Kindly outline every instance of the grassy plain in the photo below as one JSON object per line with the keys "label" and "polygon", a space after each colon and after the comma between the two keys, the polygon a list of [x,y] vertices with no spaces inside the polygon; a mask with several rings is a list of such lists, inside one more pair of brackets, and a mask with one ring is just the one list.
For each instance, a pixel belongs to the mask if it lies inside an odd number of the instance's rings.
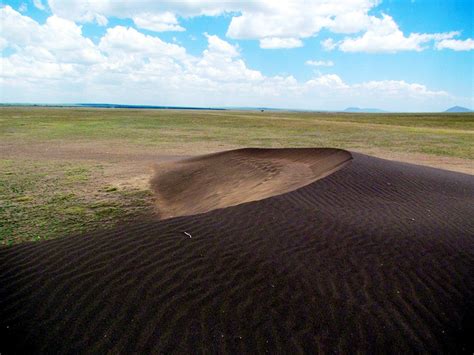
{"label": "grassy plain", "polygon": [[0,112],[0,244],[9,245],[24,241],[47,239],[62,235],[109,227],[128,219],[151,218],[153,211],[153,200],[147,185],[151,164],[161,156],[174,155],[192,155],[240,147],[337,147],[401,160],[474,173],[474,114],[368,114],[295,112],[151,110],[23,107],[1,107]]}

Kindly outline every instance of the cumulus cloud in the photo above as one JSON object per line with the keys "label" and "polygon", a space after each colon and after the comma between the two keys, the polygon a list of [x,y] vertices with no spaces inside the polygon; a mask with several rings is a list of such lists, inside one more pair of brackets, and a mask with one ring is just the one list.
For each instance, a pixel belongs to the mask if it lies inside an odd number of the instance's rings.
{"label": "cumulus cloud", "polygon": [[49,6],[54,14],[73,21],[82,22],[96,22],[101,25],[107,24],[107,17],[129,18],[134,21],[137,27],[159,32],[166,31],[181,31],[185,29],[178,24],[177,16],[187,17],[204,16],[216,16],[228,12],[239,11],[239,0],[222,3],[211,0],[202,1],[188,0],[176,1],[170,0],[166,1],[142,0],[138,2],[134,1],[121,1],[99,0],[90,1],[84,0],[48,0]]}
{"label": "cumulus cloud", "polygon": [[47,19],[45,24],[41,25],[30,18],[22,15],[14,10],[10,6],[6,6],[0,9],[0,22],[4,25],[0,37],[5,46],[12,46],[15,50],[17,56],[21,56],[42,60],[46,58],[54,58],[62,62],[90,64],[102,60],[102,55],[99,50],[90,39],[83,37],[81,28],[71,21],[63,19],[57,16],[52,16]]}
{"label": "cumulus cloud", "polygon": [[42,25],[7,6],[0,10],[0,18],[5,30],[0,33],[0,46],[12,49],[13,53],[0,59],[2,94],[3,101],[20,101],[81,102],[94,101],[175,105],[218,106],[262,106],[336,109],[347,106],[348,97],[362,105],[377,105],[390,110],[399,102],[403,102],[405,107],[419,109],[420,100],[429,104],[444,102],[450,98],[447,93],[430,89],[423,85],[401,81],[373,81],[351,84],[346,82],[336,74],[318,75],[306,81],[299,81],[290,75],[267,76],[249,67],[242,57],[238,46],[212,34],[206,34],[207,46],[200,55],[191,55],[181,45],[166,42],[157,36],[144,34],[134,28],[119,26],[109,28],[96,44],[84,37],[80,26],[71,21],[52,15]]}
{"label": "cumulus cloud", "polygon": [[457,51],[466,51],[473,50],[474,48],[474,39],[459,40],[455,39],[444,39],[436,43],[436,47],[438,50],[445,49],[451,49]]}
{"label": "cumulus cloud", "polygon": [[113,62],[115,58],[121,61],[132,61],[136,59],[163,57],[177,59],[182,59],[187,57],[185,48],[175,44],[162,41],[160,38],[153,36],[143,34],[130,27],[117,26],[112,28],[108,28],[105,35],[101,39],[97,48],[108,56],[108,62]]}
{"label": "cumulus cloud", "polygon": [[334,49],[339,45],[331,38],[329,38],[322,41],[321,42],[322,47],[326,50],[330,50],[329,51]]}
{"label": "cumulus cloud", "polygon": [[235,57],[239,55],[239,53],[237,47],[232,45],[226,41],[222,40],[218,36],[214,35],[210,35],[207,33],[205,33],[206,38],[207,36],[208,42],[208,47],[209,51],[222,54],[222,55],[230,57]]}
{"label": "cumulus cloud", "polygon": [[449,97],[448,93],[444,91],[437,91],[429,90],[425,85],[414,83],[408,83],[402,80],[385,80],[383,81],[371,81],[353,85],[353,89],[359,89],[366,93],[371,93],[376,94],[380,93],[394,98],[397,97],[421,97],[425,98],[432,97]]}
{"label": "cumulus cloud", "polygon": [[307,65],[319,67],[317,66],[323,66],[330,67],[334,66],[334,63],[332,61],[328,60],[329,61],[317,60],[308,60],[304,63]]}
{"label": "cumulus cloud", "polygon": [[264,38],[260,40],[260,47],[263,48],[267,49],[286,48],[293,48],[302,47],[303,45],[302,41],[300,39],[296,38],[285,38],[271,37],[267,37],[269,38]]}
{"label": "cumulus cloud", "polygon": [[315,78],[311,79],[304,84],[308,88],[317,87],[323,87],[323,88],[331,90],[350,89],[350,86],[343,81],[338,75],[334,74],[325,74]]}
{"label": "cumulus cloud", "polygon": [[459,35],[459,32],[453,31],[454,32],[428,34],[412,33],[407,36],[401,31],[396,23],[391,16],[383,14],[381,18],[371,17],[367,30],[362,35],[355,37],[348,37],[336,43],[331,39],[327,39],[321,43],[325,49],[330,50],[337,48],[345,52],[366,52],[371,53],[382,52],[413,51],[420,51],[425,49],[425,44],[431,41],[440,41],[452,38]]}
{"label": "cumulus cloud", "polygon": [[[49,6],[55,15],[74,21],[85,22],[94,21],[102,25],[107,24],[107,17],[129,18],[133,20],[137,27],[158,32],[169,31],[182,31],[186,29],[179,23],[179,18],[189,18],[199,16],[216,16],[226,14],[232,17],[226,34],[229,38],[241,40],[259,40],[261,48],[269,49],[302,47],[304,39],[316,36],[323,28],[337,34],[357,35],[336,43],[330,38],[321,43],[326,50],[337,49],[350,52],[360,51],[371,52],[394,52],[402,50],[421,51],[426,43],[437,39],[435,37],[449,34],[423,34],[415,33],[404,35],[392,17],[385,15],[378,17],[368,14],[379,5],[380,0],[316,0],[312,1],[302,0],[275,1],[271,0],[240,1],[234,0],[221,2],[210,0],[183,0],[179,1],[167,0],[162,1],[142,0],[138,2],[101,0],[49,0]],[[439,48],[464,48],[465,44],[445,42]],[[444,39],[452,39],[452,36]]]}
{"label": "cumulus cloud", "polygon": [[184,31],[185,29],[179,25],[176,17],[173,13],[169,12],[165,12],[163,13],[154,14],[152,13],[144,13],[137,15],[132,18],[137,27],[157,32],[172,31]]}

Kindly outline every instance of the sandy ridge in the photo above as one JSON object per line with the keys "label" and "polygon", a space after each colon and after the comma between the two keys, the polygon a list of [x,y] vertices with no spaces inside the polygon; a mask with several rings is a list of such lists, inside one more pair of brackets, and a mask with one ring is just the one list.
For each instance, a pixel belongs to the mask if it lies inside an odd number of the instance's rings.
{"label": "sandy ridge", "polygon": [[[472,353],[474,348],[471,335],[474,328],[474,220],[474,180],[471,176],[354,154],[352,163],[324,178],[296,190],[255,201],[196,215],[122,226],[114,230],[0,249],[0,329],[8,341],[0,344],[1,352],[68,353],[128,353],[132,352],[181,353],[185,352],[220,353],[358,352],[365,353]],[[248,164],[258,166],[257,159]]]}

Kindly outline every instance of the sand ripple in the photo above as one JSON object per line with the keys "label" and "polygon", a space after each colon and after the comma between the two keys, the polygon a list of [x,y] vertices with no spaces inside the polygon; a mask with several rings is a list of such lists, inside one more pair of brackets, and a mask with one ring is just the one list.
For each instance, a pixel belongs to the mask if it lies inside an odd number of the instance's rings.
{"label": "sand ripple", "polygon": [[[472,353],[474,327],[474,177],[354,154],[352,163],[325,178],[288,193],[201,214],[118,227],[114,230],[0,249],[0,353]],[[220,182],[226,176],[224,162],[231,162],[228,172],[245,186],[244,177],[250,172],[252,191],[279,192],[273,188],[259,190],[257,182],[284,170],[285,160],[280,155],[270,164],[262,163],[261,155],[279,154],[270,151],[241,151],[236,156],[201,158],[180,167],[189,173],[188,180]],[[194,175],[197,166],[208,167],[209,161],[222,161],[215,174]],[[317,170],[308,178],[280,185],[290,190],[319,176]],[[171,188],[174,179],[178,180],[178,195],[184,191],[178,175],[157,182]],[[170,206],[180,206],[172,197],[171,189],[166,197]],[[301,162],[303,170],[311,170],[311,160]],[[198,191],[196,196],[205,196],[210,190]],[[232,198],[232,203],[240,203],[246,199]],[[336,149],[327,152],[348,156]],[[285,159],[299,166],[291,156]],[[252,198],[266,195],[251,193]]]}

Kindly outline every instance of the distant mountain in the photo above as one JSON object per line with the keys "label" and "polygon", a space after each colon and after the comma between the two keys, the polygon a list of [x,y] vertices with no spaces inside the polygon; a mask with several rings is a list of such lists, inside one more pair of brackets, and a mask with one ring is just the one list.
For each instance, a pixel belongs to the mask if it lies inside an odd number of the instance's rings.
{"label": "distant mountain", "polygon": [[443,112],[454,113],[470,112],[474,112],[473,111],[467,108],[459,106],[454,106]]}
{"label": "distant mountain", "polygon": [[360,113],[386,113],[387,111],[375,108],[364,108],[352,107],[348,107],[342,112]]}

